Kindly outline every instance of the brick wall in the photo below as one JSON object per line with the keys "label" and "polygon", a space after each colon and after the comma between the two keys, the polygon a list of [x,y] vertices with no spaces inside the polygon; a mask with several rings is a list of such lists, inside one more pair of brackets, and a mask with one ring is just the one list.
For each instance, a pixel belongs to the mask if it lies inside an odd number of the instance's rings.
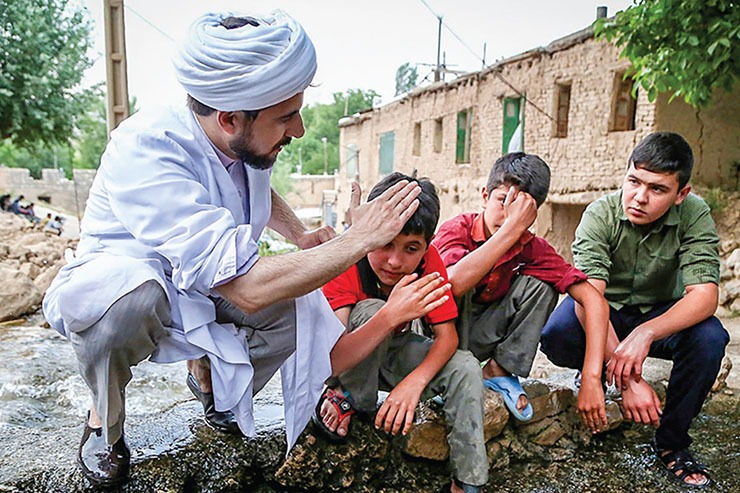
{"label": "brick wall", "polygon": [[[502,153],[505,98],[517,98],[524,94],[524,151],[541,156],[552,168],[551,195],[539,214],[536,230],[568,257],[574,231],[585,205],[604,193],[619,188],[630,151],[645,135],[658,129],[683,132],[698,154],[694,180],[707,186],[718,186],[730,176],[737,181],[738,145],[738,92],[724,95],[720,107],[696,113],[681,102],[668,105],[664,97],[651,104],[642,91],[638,91],[633,130],[610,132],[616,85],[629,63],[619,59],[619,49],[608,43],[594,40],[589,28],[540,48],[503,61],[484,71],[471,74],[449,83],[440,83],[414,91],[386,105],[340,121],[340,186],[346,189],[352,177],[347,176],[347,146],[356,145],[359,158],[359,179],[365,193],[379,178],[379,137],[386,132],[395,132],[395,152],[394,169],[409,174],[416,168],[421,176],[429,176],[439,188],[443,220],[464,211],[480,210],[480,189],[484,186],[490,166]],[[469,163],[456,163],[457,113],[471,108],[473,115]],[[555,125],[557,84],[571,85],[567,137],[555,137]],[[443,146],[435,153],[434,136],[436,121],[442,118]],[[420,153],[414,156],[414,125],[421,124]],[[338,208],[342,210],[348,205],[349,193],[340,193]]]}

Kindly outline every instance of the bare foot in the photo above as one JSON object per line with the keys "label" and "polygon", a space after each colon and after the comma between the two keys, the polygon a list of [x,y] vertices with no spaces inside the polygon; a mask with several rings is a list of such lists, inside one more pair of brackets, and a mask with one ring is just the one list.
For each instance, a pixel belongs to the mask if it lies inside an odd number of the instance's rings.
{"label": "bare foot", "polygon": [[212,393],[210,364],[206,356],[197,360],[187,360],[187,370],[193,375],[197,382],[202,393]]}
{"label": "bare foot", "polygon": [[[341,437],[347,436],[351,419],[351,415],[347,415],[339,422],[339,411],[328,398],[323,401],[320,411],[320,415],[325,426],[332,432]],[[334,388],[335,392],[342,394],[342,390],[341,387]]]}
{"label": "bare foot", "polygon": [[[497,363],[492,357],[482,369],[483,378],[487,379],[495,377],[507,376],[511,376],[511,374],[501,367]],[[529,401],[526,395],[521,395],[517,401],[517,410],[522,413],[529,403]]]}

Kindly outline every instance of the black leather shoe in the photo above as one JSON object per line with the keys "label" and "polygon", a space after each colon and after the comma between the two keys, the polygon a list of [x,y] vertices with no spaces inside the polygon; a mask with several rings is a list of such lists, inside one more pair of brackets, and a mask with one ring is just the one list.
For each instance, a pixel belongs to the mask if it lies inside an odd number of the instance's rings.
{"label": "black leather shoe", "polygon": [[92,483],[97,486],[114,486],[124,482],[128,476],[130,460],[130,453],[123,436],[113,445],[108,445],[105,440],[101,429],[90,428],[86,422],[77,457],[77,461],[81,468],[84,476]]}
{"label": "black leather shoe", "polygon": [[194,395],[203,406],[206,423],[214,429],[221,432],[232,434],[242,434],[239,428],[235,417],[231,411],[217,411],[215,408],[214,398],[212,393],[207,393],[201,391],[197,382],[193,375],[189,373],[187,379],[187,386]]}

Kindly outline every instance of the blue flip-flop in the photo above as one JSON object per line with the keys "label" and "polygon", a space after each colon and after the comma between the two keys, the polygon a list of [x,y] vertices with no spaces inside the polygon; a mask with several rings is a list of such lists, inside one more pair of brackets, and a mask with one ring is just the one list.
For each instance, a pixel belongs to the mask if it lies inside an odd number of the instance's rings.
{"label": "blue flip-flop", "polygon": [[519,381],[518,377],[514,376],[502,376],[483,379],[484,386],[501,394],[505,404],[511,414],[518,420],[524,422],[531,420],[533,416],[533,409],[529,400],[524,410],[520,412],[517,408],[517,402],[520,396],[523,395],[528,398]]}

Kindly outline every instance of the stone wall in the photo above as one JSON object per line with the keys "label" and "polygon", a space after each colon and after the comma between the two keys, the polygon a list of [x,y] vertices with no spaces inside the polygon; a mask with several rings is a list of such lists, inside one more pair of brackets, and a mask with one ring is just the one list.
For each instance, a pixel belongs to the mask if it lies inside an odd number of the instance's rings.
{"label": "stone wall", "polygon": [[73,170],[74,181],[66,178],[61,171],[54,169],[42,169],[42,179],[32,179],[29,169],[0,167],[0,189],[14,197],[20,194],[25,196],[26,201],[47,205],[53,208],[77,217],[81,217],[96,171],[87,169],[77,169]]}

